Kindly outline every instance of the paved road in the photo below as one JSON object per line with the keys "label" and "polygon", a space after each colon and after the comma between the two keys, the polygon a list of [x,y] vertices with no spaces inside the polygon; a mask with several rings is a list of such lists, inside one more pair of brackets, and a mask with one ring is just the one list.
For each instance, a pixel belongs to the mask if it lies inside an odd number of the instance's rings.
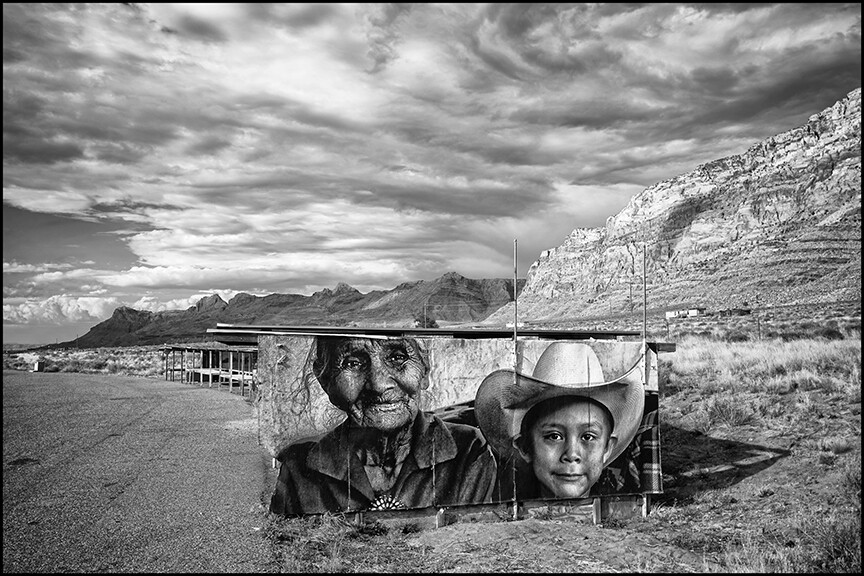
{"label": "paved road", "polygon": [[120,376],[3,371],[3,572],[244,572],[277,570],[271,548],[263,536],[266,508],[276,478],[269,456],[258,441],[257,421],[250,403],[236,394],[177,382]]}

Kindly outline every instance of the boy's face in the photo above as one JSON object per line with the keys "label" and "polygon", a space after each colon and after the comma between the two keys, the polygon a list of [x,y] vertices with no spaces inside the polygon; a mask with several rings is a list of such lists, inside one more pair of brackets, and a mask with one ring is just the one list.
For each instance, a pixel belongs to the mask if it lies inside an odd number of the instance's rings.
{"label": "boy's face", "polygon": [[[541,414],[528,432],[530,437],[523,440],[525,450],[520,448],[524,458],[530,463],[538,480],[554,497],[569,498],[584,498],[601,475],[604,460],[614,448],[617,439],[611,437],[612,423],[603,409],[586,400],[577,398],[563,398],[553,404],[546,404],[545,413]],[[530,447],[531,453],[526,452]]]}

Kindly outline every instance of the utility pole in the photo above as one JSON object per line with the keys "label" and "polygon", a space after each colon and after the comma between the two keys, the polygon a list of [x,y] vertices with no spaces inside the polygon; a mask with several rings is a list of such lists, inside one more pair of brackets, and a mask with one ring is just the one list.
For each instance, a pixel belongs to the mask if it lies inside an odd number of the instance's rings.
{"label": "utility pole", "polygon": [[643,341],[647,341],[647,282],[646,261],[647,243],[643,243],[643,292]]}
{"label": "utility pole", "polygon": [[[513,245],[514,277],[513,294],[514,310],[513,333],[513,362],[514,384],[516,384],[518,364],[517,339],[518,316],[517,309],[518,268],[517,263],[517,239],[514,238]],[[512,465],[511,469],[512,477],[511,479],[513,491],[512,513],[514,520],[518,517],[518,502],[516,499],[516,467]]]}
{"label": "utility pole", "polygon": [[518,323],[517,302],[518,277],[517,252],[517,239],[514,239],[514,250],[513,254],[514,266],[514,281],[513,290],[514,312],[514,332],[513,336],[514,340],[514,371],[516,370],[517,338],[517,327]]}

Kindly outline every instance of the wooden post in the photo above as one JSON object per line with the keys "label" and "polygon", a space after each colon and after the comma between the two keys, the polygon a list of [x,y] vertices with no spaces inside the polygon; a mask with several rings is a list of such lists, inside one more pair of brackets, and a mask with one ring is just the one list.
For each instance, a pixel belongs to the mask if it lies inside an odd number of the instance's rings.
{"label": "wooden post", "polygon": [[240,394],[242,398],[244,392],[245,376],[245,353],[241,352],[239,353],[240,367]]}
{"label": "wooden post", "polygon": [[233,393],[233,369],[234,353],[233,351],[229,351],[229,393]]}
{"label": "wooden post", "polygon": [[171,381],[173,382],[175,378],[175,351],[172,347],[171,352]]}
{"label": "wooden post", "polygon": [[212,388],[213,376],[213,367],[212,350],[208,350],[208,363],[209,377],[208,388]]}
{"label": "wooden post", "polygon": [[251,371],[251,358],[248,352],[243,354],[245,359],[243,376],[244,380],[245,388],[251,390],[251,383],[245,383],[246,374]]}

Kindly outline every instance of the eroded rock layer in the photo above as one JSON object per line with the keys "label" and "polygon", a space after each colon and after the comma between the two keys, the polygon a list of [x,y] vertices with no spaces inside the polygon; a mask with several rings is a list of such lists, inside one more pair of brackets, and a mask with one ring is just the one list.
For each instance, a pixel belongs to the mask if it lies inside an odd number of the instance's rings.
{"label": "eroded rock layer", "polygon": [[[810,117],[806,124],[770,138],[737,155],[707,163],[686,174],[656,184],[637,194],[619,214],[609,218],[603,228],[575,229],[560,247],[543,252],[528,272],[526,285],[518,300],[519,320],[538,322],[609,315],[642,308],[643,245],[649,311],[691,306],[719,309],[742,306],[755,307],[854,300],[861,298],[861,92],[858,88],[831,107]],[[512,303],[495,312],[486,322],[501,323],[513,319]]]}

